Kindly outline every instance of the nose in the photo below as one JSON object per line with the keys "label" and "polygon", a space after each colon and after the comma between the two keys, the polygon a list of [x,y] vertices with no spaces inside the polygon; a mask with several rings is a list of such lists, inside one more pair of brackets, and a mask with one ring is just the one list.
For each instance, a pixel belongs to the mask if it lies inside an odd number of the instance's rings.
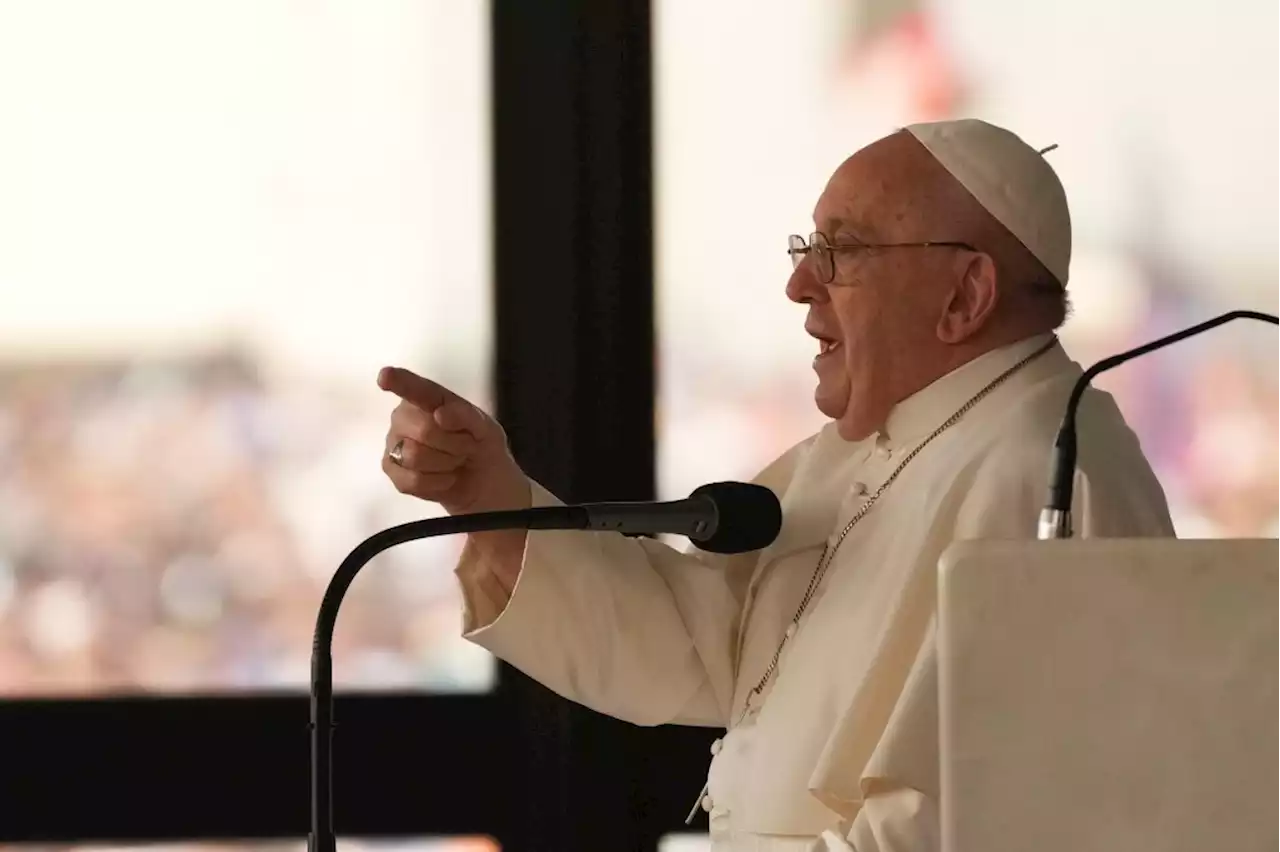
{"label": "nose", "polygon": [[812,272],[812,261],[806,257],[793,271],[786,284],[786,295],[791,301],[801,304],[827,301],[828,296],[827,289],[816,278]]}

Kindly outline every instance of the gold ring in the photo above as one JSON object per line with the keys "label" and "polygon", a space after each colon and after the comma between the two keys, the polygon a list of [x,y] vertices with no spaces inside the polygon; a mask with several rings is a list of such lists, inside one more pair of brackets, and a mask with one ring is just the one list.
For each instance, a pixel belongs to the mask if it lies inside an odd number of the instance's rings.
{"label": "gold ring", "polygon": [[388,456],[392,462],[399,466],[403,466],[403,458],[404,440],[400,439],[388,453]]}

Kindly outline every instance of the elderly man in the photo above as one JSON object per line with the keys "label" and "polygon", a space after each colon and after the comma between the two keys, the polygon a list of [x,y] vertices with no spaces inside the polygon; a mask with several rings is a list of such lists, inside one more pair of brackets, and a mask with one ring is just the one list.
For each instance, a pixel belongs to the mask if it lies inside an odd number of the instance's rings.
{"label": "elderly man", "polygon": [[[783,454],[755,480],[779,494],[785,515],[778,539],[762,552],[721,557],[610,533],[498,532],[471,536],[457,570],[465,596],[464,635],[571,700],[640,725],[675,723],[722,727],[703,797],[716,850],[928,850],[938,848],[938,732],[933,634],[937,559],[951,541],[1033,536],[1056,428],[1079,368],[1062,350],[1053,332],[1064,322],[1071,235],[1065,192],[1043,156],[1009,132],[978,120],[909,126],[854,154],[837,169],[817,203],[811,237],[792,236],[788,298],[808,306],[806,329],[818,340],[816,404],[832,423]],[[386,369],[378,383],[402,399],[392,415],[382,468],[400,491],[438,502],[451,514],[552,504],[556,498],[525,476],[509,454],[501,427],[469,403],[406,370]],[[1075,516],[1085,536],[1172,535],[1163,492],[1110,396],[1092,390],[1081,407]]]}

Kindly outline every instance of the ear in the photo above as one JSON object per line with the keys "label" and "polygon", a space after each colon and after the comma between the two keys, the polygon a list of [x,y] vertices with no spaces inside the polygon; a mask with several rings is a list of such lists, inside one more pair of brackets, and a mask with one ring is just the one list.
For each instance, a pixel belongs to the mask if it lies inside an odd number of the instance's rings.
{"label": "ear", "polygon": [[997,272],[993,258],[983,253],[963,252],[958,262],[959,268],[955,285],[948,291],[941,315],[937,323],[936,334],[941,342],[952,345],[960,343],[977,334],[993,314],[999,299]]}

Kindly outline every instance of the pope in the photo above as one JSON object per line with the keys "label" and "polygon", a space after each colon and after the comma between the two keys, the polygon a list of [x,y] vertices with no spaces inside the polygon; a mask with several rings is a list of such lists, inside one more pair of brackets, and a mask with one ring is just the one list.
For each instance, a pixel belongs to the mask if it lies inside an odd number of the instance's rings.
{"label": "pope", "polygon": [[[1082,372],[1056,339],[1067,317],[1072,230],[1065,190],[1042,151],[992,123],[966,119],[908,126],[856,152],[836,169],[814,207],[811,234],[790,236],[787,298],[807,306],[806,329],[817,343],[815,404],[830,422],[761,470],[754,481],[775,491],[783,506],[783,528],[763,551],[725,557],[610,533],[505,531],[470,535],[456,569],[465,602],[463,634],[568,699],[639,725],[684,724],[721,728],[699,805],[707,811],[716,852],[835,850],[913,852],[939,849],[939,776],[935,630],[936,567],[941,552],[958,539],[1034,538],[1053,443],[1070,388]],[[558,499],[521,471],[496,420],[445,388],[401,368],[386,368],[377,382],[400,400],[392,413],[381,468],[397,489],[457,513],[554,505]],[[1078,410],[1079,453],[1073,512],[1078,536],[1172,536],[1163,490],[1111,396],[1090,389]]]}

